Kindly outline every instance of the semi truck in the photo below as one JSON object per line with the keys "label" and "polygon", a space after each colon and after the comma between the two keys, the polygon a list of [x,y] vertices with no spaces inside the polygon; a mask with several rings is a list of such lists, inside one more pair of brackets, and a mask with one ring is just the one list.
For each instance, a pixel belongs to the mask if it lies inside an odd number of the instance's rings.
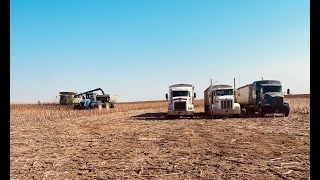
{"label": "semi truck", "polygon": [[238,117],[241,113],[240,104],[235,102],[234,97],[234,89],[233,87],[229,85],[225,85],[221,84],[222,85],[210,85],[204,92],[204,107],[205,113],[206,115],[215,116],[231,116]]}
{"label": "semi truck", "polygon": [[[262,117],[267,114],[282,113],[286,118],[289,114],[290,110],[290,106],[288,102],[284,100],[284,96],[282,90],[282,83],[278,80],[259,80],[241,87],[237,88],[236,93],[236,102],[240,104],[241,108],[248,114],[254,114],[257,112]],[[288,94],[290,91],[288,88],[287,90]]]}
{"label": "semi truck", "polygon": [[167,116],[169,119],[174,118],[178,118],[182,116],[193,118],[194,114],[194,99],[196,98],[196,94],[194,88],[194,86],[190,84],[175,84],[170,86],[169,87],[169,95],[167,92],[166,97],[168,101],[169,99]]}

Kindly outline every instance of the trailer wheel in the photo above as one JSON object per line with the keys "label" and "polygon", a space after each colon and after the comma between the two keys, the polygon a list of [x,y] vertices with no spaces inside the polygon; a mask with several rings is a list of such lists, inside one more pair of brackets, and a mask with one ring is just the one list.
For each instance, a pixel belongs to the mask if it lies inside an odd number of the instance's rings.
{"label": "trailer wheel", "polygon": [[288,117],[290,111],[289,107],[285,107],[284,116],[287,117]]}

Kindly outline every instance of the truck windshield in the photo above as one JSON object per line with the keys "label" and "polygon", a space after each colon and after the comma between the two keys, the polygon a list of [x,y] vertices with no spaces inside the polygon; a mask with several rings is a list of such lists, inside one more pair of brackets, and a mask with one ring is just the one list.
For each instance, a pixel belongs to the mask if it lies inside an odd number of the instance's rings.
{"label": "truck windshield", "polygon": [[215,90],[215,95],[217,96],[232,95],[233,95],[233,89],[226,89],[224,90]]}
{"label": "truck windshield", "polygon": [[172,91],[172,97],[181,96],[189,96],[189,91]]}
{"label": "truck windshield", "polygon": [[263,91],[264,93],[269,92],[282,92],[282,90],[281,86],[263,86]]}

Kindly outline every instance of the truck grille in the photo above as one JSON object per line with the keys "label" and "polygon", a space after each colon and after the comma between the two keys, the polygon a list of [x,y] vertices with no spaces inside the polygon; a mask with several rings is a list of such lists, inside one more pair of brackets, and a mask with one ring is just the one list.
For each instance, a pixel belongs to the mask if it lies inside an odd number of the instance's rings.
{"label": "truck grille", "polygon": [[84,102],[80,102],[80,106],[84,106]]}
{"label": "truck grille", "polygon": [[272,106],[282,106],[283,104],[283,98],[281,97],[273,97],[272,100]]}
{"label": "truck grille", "polygon": [[174,110],[186,110],[186,102],[184,101],[180,102],[175,102],[174,105]]}
{"label": "truck grille", "polygon": [[233,107],[233,101],[231,100],[222,100],[221,103],[221,109],[232,109]]}

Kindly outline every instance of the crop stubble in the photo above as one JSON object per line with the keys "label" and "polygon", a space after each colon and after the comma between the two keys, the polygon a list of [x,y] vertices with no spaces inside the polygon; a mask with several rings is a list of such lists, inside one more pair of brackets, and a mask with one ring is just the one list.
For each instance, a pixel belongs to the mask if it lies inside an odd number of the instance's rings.
{"label": "crop stubble", "polygon": [[[165,115],[167,102],[122,103],[115,109],[104,110],[77,111],[60,105],[11,105],[10,130],[10,173],[11,179],[109,179],[233,179],[308,179],[310,175],[310,165],[309,161],[310,149],[310,108],[309,103],[311,98],[287,98],[291,106],[291,111],[289,117],[269,117],[211,118],[198,117],[194,119],[183,118],[174,120],[166,120]],[[200,113],[203,109],[203,100],[196,100],[196,112]]]}

